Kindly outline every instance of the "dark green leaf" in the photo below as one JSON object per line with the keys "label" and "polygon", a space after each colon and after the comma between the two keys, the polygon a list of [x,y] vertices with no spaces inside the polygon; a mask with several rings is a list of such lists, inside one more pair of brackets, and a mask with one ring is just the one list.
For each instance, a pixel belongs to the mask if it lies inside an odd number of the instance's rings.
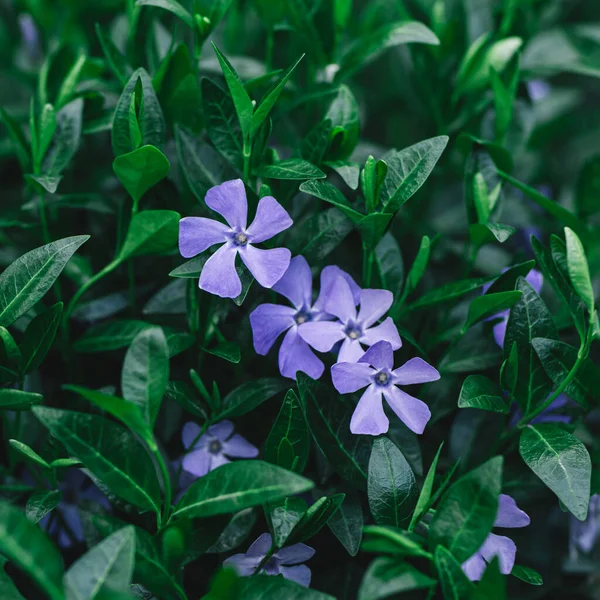
{"label": "dark green leaf", "polygon": [[183,21],[190,28],[195,29],[195,24],[193,16],[178,2],[175,0],[136,0],[136,6],[151,6],[161,8],[173,14]]}
{"label": "dark green leaf", "polygon": [[7,129],[15,150],[18,159],[22,169],[24,172],[29,169],[31,161],[29,145],[21,127],[20,124],[1,107],[0,108],[0,117],[4,123]]}
{"label": "dark green leaf", "polygon": [[271,165],[267,165],[263,167],[261,175],[267,178],[285,180],[298,180],[321,179],[325,178],[326,174],[314,165],[302,159],[294,158],[282,160]]}
{"label": "dark green leaf", "polygon": [[49,464],[31,448],[27,445],[19,441],[14,439],[10,439],[9,442],[10,446],[26,457],[26,458],[39,466],[43,468],[50,468]]}
{"label": "dark green leaf", "polygon": [[222,406],[219,414],[212,417],[215,421],[227,418],[238,417],[247,413],[289,386],[283,379],[265,378],[246,382],[241,385],[228,394],[223,400]]}
{"label": "dark green leaf", "polygon": [[469,226],[469,233],[471,240],[476,247],[479,247],[485,244],[497,241],[498,243],[503,243],[509,239],[516,231],[514,227],[506,225],[492,223],[480,224],[473,224]]}
{"label": "dark green leaf", "polygon": [[358,163],[342,160],[335,161],[326,161],[324,164],[336,172],[352,190],[356,190],[359,184],[360,168]]}
{"label": "dark green leaf", "polygon": [[583,167],[579,175],[576,188],[575,201],[578,215],[584,218],[595,214],[600,210],[600,206],[598,202],[600,195],[600,157],[597,155],[590,158]]}
{"label": "dark green leaf", "polygon": [[138,334],[145,330],[153,327],[152,323],[136,320],[117,320],[115,321],[107,321],[91,328],[80,338],[73,345],[75,351],[85,353],[100,352],[119,349],[130,345]]}
{"label": "dark green leaf", "polygon": [[393,215],[385,213],[372,213],[362,218],[357,224],[357,228],[366,247],[371,250],[374,250],[377,245],[381,240]]}
{"label": "dark green leaf", "polygon": [[501,292],[493,294],[487,293],[474,299],[470,304],[466,323],[463,327],[463,331],[465,331],[474,324],[486,318],[497,314],[510,308],[522,298],[522,291],[516,290],[514,291]]}
{"label": "dark green leaf", "polygon": [[288,497],[281,500],[270,503],[265,506],[265,514],[269,524],[269,528],[272,534],[274,545],[278,548],[283,547],[295,528],[301,520],[307,510],[306,502],[302,498],[296,497]]}
{"label": "dark green leaf", "polygon": [[300,157],[313,164],[319,165],[322,161],[325,154],[329,146],[331,131],[331,121],[326,119],[319,122],[303,139],[300,146]]}
{"label": "dark green leaf", "polygon": [[436,580],[425,575],[407,563],[400,563],[395,558],[379,557],[373,561],[363,576],[358,594],[358,600],[379,600],[418,589],[429,588],[436,585]]}
{"label": "dark green leaf", "polygon": [[421,518],[428,506],[432,495],[438,461],[440,456],[443,445],[443,442],[442,442],[431,464],[426,476],[413,513],[409,527],[409,531],[413,531],[420,518]]}
{"label": "dark green leaf", "polygon": [[7,561],[5,557],[0,557],[0,597],[4,600],[25,600],[24,598],[14,584],[10,577],[4,569],[4,565]]}
{"label": "dark green leaf", "polygon": [[504,414],[508,413],[508,405],[502,397],[501,391],[496,384],[486,377],[479,375],[470,375],[464,380],[461,390],[458,402],[459,408],[474,408]]}
{"label": "dark green leaf", "polygon": [[497,556],[494,556],[491,561],[486,567],[482,577],[471,594],[468,600],[506,600],[506,579],[501,573],[499,567],[499,560]]}
{"label": "dark green leaf", "polygon": [[333,513],[327,524],[330,529],[351,556],[355,556],[359,550],[362,538],[364,520],[360,498],[357,492],[348,490],[342,503],[337,511]]}
{"label": "dark green leaf", "polygon": [[52,345],[56,335],[57,330],[60,324],[63,310],[63,303],[59,302],[35,317],[28,325],[24,333],[20,346],[22,354],[21,370],[23,374],[33,371],[39,367]]}
{"label": "dark green leaf", "polygon": [[136,214],[131,221],[125,241],[119,255],[119,260],[123,261],[134,256],[162,254],[177,247],[180,215],[176,212],[168,210],[147,210]]}
{"label": "dark green leaf", "polygon": [[329,150],[328,157],[332,159],[345,159],[349,157],[356,146],[360,132],[359,111],[359,107],[357,102],[349,87],[345,85],[341,85],[338,89],[337,93],[324,118],[331,120],[333,140]]}
{"label": "dark green leaf", "polygon": [[57,120],[57,128],[50,148],[43,162],[42,172],[49,177],[57,177],[68,167],[73,157],[78,150],[81,139],[83,112],[84,103],[82,98],[77,98],[66,105],[59,110],[56,116]]}
{"label": "dark green leaf", "polygon": [[519,277],[525,277],[535,265],[535,261],[532,260],[514,265],[506,269],[490,286],[486,291],[486,294],[495,294],[508,291],[513,291]]}
{"label": "dark green leaf", "polygon": [[410,309],[415,309],[430,306],[453,299],[457,298],[481,288],[489,279],[487,278],[475,278],[448,283],[438,288],[425,293],[415,302],[410,305]]}
{"label": "dark green leaf", "polygon": [[405,296],[411,293],[415,289],[422,278],[425,272],[429,259],[431,247],[431,242],[429,236],[423,236],[419,249],[409,272],[406,278],[406,284],[404,292]]}
{"label": "dark green leaf", "polygon": [[322,497],[309,507],[302,517],[299,523],[295,526],[290,539],[290,543],[296,543],[306,541],[318,533],[328,522],[339,509],[346,495],[342,494],[336,494],[330,497]]}
{"label": "dark green leaf", "polygon": [[320,180],[313,179],[313,180],[303,182],[300,186],[300,191],[309,194],[327,202],[335,206],[356,224],[366,216],[354,209],[343,193],[329,182]]}
{"label": "dark green leaf", "polygon": [[434,563],[439,577],[444,599],[447,600],[464,600],[468,599],[473,589],[473,585],[466,576],[463,571],[460,564],[452,554],[444,546],[437,546],[435,552]]}
{"label": "dark green leaf", "polygon": [[28,392],[18,389],[0,388],[0,410],[29,410],[35,405],[40,404],[43,400],[43,396],[40,394],[32,392]]}
{"label": "dark green leaf", "polygon": [[537,586],[539,585],[543,585],[543,581],[541,575],[533,569],[528,567],[518,565],[514,565],[510,574],[528,584]]}
{"label": "dark green leaf", "polygon": [[404,267],[402,255],[398,244],[392,233],[388,232],[383,237],[377,245],[375,249],[375,264],[382,288],[390,290],[396,298],[398,297],[402,286],[404,275]]}
{"label": "dark green leaf", "polygon": [[102,50],[109,66],[120,82],[124,86],[131,75],[132,69],[127,60],[120,50],[116,47],[111,38],[104,33],[99,23],[96,23],[95,28]]}
{"label": "dark green leaf", "polygon": [[[265,600],[269,599],[302,600],[334,600],[333,596],[300,585],[292,581],[283,578],[259,574],[252,577],[247,577],[239,579],[239,598],[243,598],[243,600]],[[210,600],[217,600],[225,596],[220,595],[210,597]]]}
{"label": "dark green leaf", "polygon": [[364,533],[366,537],[363,542],[362,547],[364,551],[370,552],[391,554],[395,556],[403,556],[426,557],[431,559],[432,555],[425,551],[422,547],[424,540],[423,538],[391,526],[383,526],[369,525],[364,528]]}
{"label": "dark green leaf", "polygon": [[37,523],[49,513],[57,507],[61,500],[61,492],[58,490],[42,490],[29,497],[26,507],[26,515],[29,521],[33,523]]}
{"label": "dark green leaf", "polygon": [[574,289],[585,304],[589,312],[593,314],[594,308],[594,293],[591,281],[589,269],[583,245],[578,237],[569,227],[565,227],[565,234],[567,254],[567,261],[569,276]]}

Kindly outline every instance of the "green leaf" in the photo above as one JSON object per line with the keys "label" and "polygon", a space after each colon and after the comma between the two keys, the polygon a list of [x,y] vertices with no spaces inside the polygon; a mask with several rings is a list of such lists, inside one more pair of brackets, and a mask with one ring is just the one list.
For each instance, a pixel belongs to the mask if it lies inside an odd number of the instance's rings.
{"label": "green leaf", "polygon": [[528,425],[523,431],[519,443],[519,452],[524,461],[541,480],[556,494],[559,499],[578,520],[584,521],[587,515],[590,495],[591,475],[591,461],[588,451],[582,442],[573,435],[565,431],[555,424]]}
{"label": "green leaf", "polygon": [[54,136],[57,126],[56,114],[53,106],[47,103],[42,109],[39,126],[39,136],[38,161],[38,169],[44,157]]}
{"label": "green leaf", "polygon": [[101,352],[119,349],[130,345],[138,334],[154,326],[150,323],[138,320],[115,320],[101,323],[88,329],[84,335],[73,344],[73,348],[76,352],[87,353]]}
{"label": "green leaf", "polygon": [[234,364],[240,363],[241,359],[241,350],[238,344],[234,342],[229,342],[225,341],[210,349],[203,348],[203,351],[209,354],[216,356]]}
{"label": "green leaf", "polygon": [[346,495],[341,493],[328,497],[322,497],[309,507],[302,517],[299,523],[295,526],[290,538],[289,543],[293,544],[306,541],[318,533],[328,522],[339,509]]}
{"label": "green leaf", "polygon": [[55,101],[57,108],[61,108],[76,92],[76,87],[82,71],[86,63],[87,57],[83,54],[79,54],[71,67],[62,80]]}
{"label": "green leaf", "polygon": [[569,276],[574,289],[585,304],[590,313],[594,313],[594,294],[587,260],[583,246],[578,236],[569,227],[565,227],[565,234],[567,253],[567,261]]}
{"label": "green leaf", "polygon": [[334,469],[346,480],[360,488],[366,488],[368,463],[371,453],[372,441],[366,436],[353,436],[349,430],[349,423],[353,409],[342,401],[333,389],[313,380],[303,373],[299,371],[297,380],[300,395],[304,408],[311,433],[318,447],[329,461]]}
{"label": "green leaf", "polygon": [[9,136],[11,140],[17,157],[21,166],[22,171],[25,172],[30,168],[31,159],[29,145],[20,124],[1,107],[0,108],[0,117],[4,123],[8,131]]}
{"label": "green leaf", "polygon": [[442,442],[429,468],[416,504],[409,526],[409,531],[413,531],[420,518],[424,515],[430,501],[435,480],[435,476],[438,462],[441,452],[444,443]]}
{"label": "green leaf", "polygon": [[365,551],[370,552],[391,554],[397,557],[404,556],[425,557],[431,559],[432,555],[425,551],[422,547],[424,541],[421,537],[390,526],[382,526],[370,525],[363,528],[366,536],[361,548]]}
{"label": "green leaf", "polygon": [[141,508],[159,513],[160,509],[160,490],[155,470],[149,456],[133,435],[119,425],[104,418],[98,416],[44,407],[35,407],[34,414],[67,449],[71,455],[78,459],[103,483],[116,495]]}
{"label": "green leaf", "polygon": [[300,191],[316,197],[329,203],[335,206],[351,220],[356,223],[365,218],[365,215],[354,209],[343,193],[337,187],[326,181],[314,179],[304,182],[299,186]]}
{"label": "green leaf", "polygon": [[151,6],[161,8],[173,14],[183,21],[187,26],[195,30],[195,22],[193,17],[180,3],[175,0],[136,0],[136,6]]}
{"label": "green leaf", "polygon": [[506,600],[506,579],[501,573],[499,567],[499,560],[497,556],[493,556],[491,562],[487,564],[482,577],[471,594],[468,600]]}
{"label": "green leaf", "polygon": [[511,574],[515,577],[528,584],[537,586],[539,585],[543,585],[543,580],[540,574],[532,568],[519,565],[514,565]]}
{"label": "green leaf", "polygon": [[352,190],[358,189],[360,172],[360,165],[354,162],[343,160],[337,160],[333,161],[325,161],[324,164],[335,171]]}
{"label": "green leaf", "polygon": [[409,199],[413,196],[426,181],[447,145],[449,136],[437,136],[420,142],[400,151],[392,150],[382,158],[388,166],[388,172],[381,189],[381,200],[386,212],[395,213]]}
{"label": "green leaf", "polygon": [[138,334],[129,348],[125,357],[122,371],[121,386],[124,398],[138,407],[145,421],[153,429],[164,396],[169,377],[169,359],[167,343],[163,330],[159,327],[153,327],[144,330]]}
{"label": "green leaf", "polygon": [[145,145],[129,153],[120,155],[113,161],[113,168],[118,178],[134,201],[135,206],[145,193],[168,175],[170,168],[170,163],[159,149],[150,145]]}
{"label": "green leaf", "polygon": [[7,562],[6,558],[0,556],[0,597],[4,600],[25,600],[24,598],[14,584],[10,576],[6,572],[3,565]]}
{"label": "green leaf", "polygon": [[324,119],[309,131],[301,142],[299,148],[300,157],[314,164],[320,164],[323,160],[323,158],[329,147],[332,126],[330,120]]}
{"label": "green leaf", "polygon": [[506,225],[491,223],[482,224],[481,223],[469,225],[469,231],[470,239],[477,248],[485,244],[495,242],[503,243],[509,239],[516,231],[514,227]]}
{"label": "green leaf", "polygon": [[173,517],[208,517],[220,514],[231,513],[307,491],[315,485],[307,479],[284,469],[259,460],[241,460],[221,466],[194,482],[182,496],[174,509]]}
{"label": "green leaf", "polygon": [[419,249],[409,272],[406,278],[406,284],[404,292],[404,296],[406,296],[416,289],[425,272],[429,259],[431,247],[431,242],[429,236],[423,236]]}
{"label": "green leaf", "polygon": [[435,551],[434,562],[439,578],[443,594],[444,600],[466,600],[470,595],[473,589],[473,585],[466,576],[463,571],[461,565],[453,555],[444,546],[437,546]]}
{"label": "green leaf", "polygon": [[460,393],[458,404],[459,408],[474,408],[504,414],[508,414],[509,407],[503,398],[502,393],[498,386],[492,381],[486,377],[479,375],[470,375],[464,380]]}
{"label": "green leaf", "polygon": [[486,291],[486,294],[495,294],[508,291],[513,291],[519,277],[525,277],[535,265],[535,260],[531,260],[514,265],[508,268],[502,273],[497,278]]}
{"label": "green leaf", "polygon": [[242,384],[228,394],[223,400],[221,408],[218,414],[213,417],[214,422],[224,419],[241,416],[253,410],[262,403],[271,398],[289,386],[285,380],[272,378],[262,378],[246,382]]}
{"label": "green leaf", "polygon": [[393,216],[392,214],[382,213],[372,213],[362,218],[357,224],[357,228],[359,231],[363,242],[368,249],[373,250],[381,240]]}
{"label": "green leaf", "polygon": [[21,373],[27,373],[33,371],[39,367],[52,345],[61,320],[63,308],[63,303],[59,302],[35,317],[28,325],[24,333],[20,346],[22,354]]}
{"label": "green leaf", "polygon": [[414,474],[404,456],[392,441],[385,437],[381,436],[374,441],[368,469],[368,499],[371,512],[377,524],[384,525],[392,525],[399,527],[409,519],[416,504],[418,491]]}
{"label": "green leaf", "polygon": [[344,499],[338,510],[331,516],[327,524],[330,529],[347,551],[350,556],[356,556],[360,547],[362,537],[364,521],[362,508],[360,498],[357,492],[353,491],[347,491]]}
{"label": "green leaf", "polygon": [[41,404],[43,397],[41,394],[16,389],[4,388],[0,388],[0,410],[15,410],[19,411],[24,410],[29,410],[35,405]]}
{"label": "green leaf", "polygon": [[415,302],[410,305],[411,310],[426,307],[457,298],[481,288],[490,279],[486,278],[476,278],[451,282],[431,291],[425,293]]}
{"label": "green leaf", "polygon": [[62,578],[64,569],[61,554],[47,536],[38,526],[31,523],[19,509],[3,501],[0,504],[0,552],[7,558],[12,561],[27,573],[47,595],[52,600],[64,600],[63,585]]}
{"label": "green leaf", "polygon": [[495,293],[487,293],[474,299],[470,304],[466,322],[462,329],[463,332],[478,322],[488,317],[492,316],[509,309],[521,299],[523,292],[519,290]]}
{"label": "green leaf", "polygon": [[50,177],[58,177],[67,168],[78,149],[81,141],[84,102],[82,98],[77,98],[67,104],[59,110],[56,116],[57,125],[55,134],[53,138],[52,144],[44,159],[42,169],[42,173]]}
{"label": "green leaf", "polygon": [[14,439],[10,439],[9,442],[10,446],[22,454],[29,460],[43,468],[50,468],[50,465],[40,456],[31,448],[27,445],[19,441]]}
{"label": "green leaf", "polygon": [[272,534],[274,545],[278,548],[282,548],[286,543],[292,532],[307,511],[307,507],[306,503],[302,498],[296,497],[287,497],[276,502],[272,502],[265,506],[265,515],[269,524],[269,528]]}
{"label": "green leaf", "polygon": [[469,472],[452,485],[442,498],[430,526],[429,534],[431,543],[434,547],[442,545],[450,551],[458,561],[463,562],[474,554],[481,546],[492,529],[498,508],[498,498],[501,491],[503,458],[497,456]]}
{"label": "green leaf", "polygon": [[58,490],[42,490],[29,497],[26,507],[26,515],[29,521],[33,523],[37,523],[45,516],[57,507],[61,500],[61,492]]}
{"label": "green leaf", "polygon": [[4,270],[0,277],[0,325],[8,326],[35,305],[46,293],[54,283],[71,257],[82,244],[90,238],[84,235],[65,238],[35,249],[20,257]]}
{"label": "green leaf", "polygon": [[[259,574],[251,577],[239,578],[238,588],[239,598],[243,598],[243,600],[265,600],[269,599],[302,600],[335,600],[333,596],[300,585],[292,581],[279,577]],[[228,598],[228,596],[219,595],[217,596],[209,596],[210,600],[218,600],[222,598]]]}
{"label": "green leaf", "polygon": [[328,157],[334,160],[339,159],[346,159],[350,156],[357,144],[360,132],[359,111],[359,106],[357,101],[349,87],[345,85],[341,85],[324,118],[330,120],[332,124],[332,133],[333,139],[328,153]]}
{"label": "green leaf", "polygon": [[116,47],[111,38],[104,33],[99,23],[96,23],[95,30],[103,52],[107,62],[110,68],[123,86],[126,84],[133,70],[120,50]]}
{"label": "green leaf", "polygon": [[[309,457],[310,447],[310,434],[302,411],[302,407],[298,398],[293,390],[288,390],[278,415],[270,431],[265,443],[264,456],[265,460],[269,462],[302,474]],[[285,438],[293,451],[281,462],[283,457],[279,452],[280,444]]]}
{"label": "green leaf", "polygon": [[66,600],[94,600],[101,591],[115,593],[128,591],[134,568],[135,546],[135,532],[133,526],[128,526],[114,533],[95,546],[74,562],[65,575]]}
{"label": "green leaf", "polygon": [[273,164],[264,166],[261,172],[262,176],[267,178],[283,180],[298,180],[321,179],[325,178],[326,174],[314,165],[302,159],[294,158],[290,158]]}
{"label": "green leaf", "polygon": [[123,261],[134,256],[161,254],[174,249],[177,245],[180,215],[176,211],[164,210],[146,210],[136,214],[131,221],[124,244],[119,254],[119,260]]}
{"label": "green leaf", "polygon": [[436,580],[427,576],[408,563],[399,563],[395,558],[385,557],[379,557],[372,562],[362,578],[358,594],[358,600],[379,600],[418,589],[429,588],[437,584]]}
{"label": "green leaf", "polygon": [[390,290],[394,295],[394,297],[399,297],[402,286],[404,275],[404,267],[402,255],[398,243],[390,231],[385,234],[377,245],[374,253],[376,270],[381,283],[382,288]]}
{"label": "green leaf", "polygon": [[22,360],[22,353],[10,332],[4,327],[0,327],[0,339],[1,343],[0,347],[3,351],[0,360],[6,367],[9,367],[13,370],[19,370],[19,366]]}

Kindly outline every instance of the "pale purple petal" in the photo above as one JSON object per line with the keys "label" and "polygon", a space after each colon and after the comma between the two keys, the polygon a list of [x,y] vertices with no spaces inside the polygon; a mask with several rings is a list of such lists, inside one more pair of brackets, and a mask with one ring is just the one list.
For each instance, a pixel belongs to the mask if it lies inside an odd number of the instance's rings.
{"label": "pale purple petal", "polygon": [[393,293],[387,290],[377,289],[365,289],[360,292],[360,308],[358,316],[358,320],[365,329],[368,328],[381,318],[389,309],[393,302]]}
{"label": "pale purple petal", "polygon": [[397,350],[402,346],[402,342],[396,326],[391,317],[387,317],[382,323],[365,331],[360,339],[361,343],[371,346],[381,341],[386,341],[390,343],[393,350]]}
{"label": "pale purple petal", "polygon": [[350,431],[354,434],[372,435],[376,436],[387,432],[389,427],[389,421],[385,413],[383,408],[381,388],[371,384],[364,393],[360,399],[355,409],[350,422]]}
{"label": "pale purple petal", "polygon": [[291,226],[293,222],[291,218],[287,212],[274,197],[267,196],[260,199],[258,205],[255,218],[247,230],[250,239],[253,244],[259,243],[268,240]]}
{"label": "pale purple petal", "polygon": [[526,280],[536,292],[538,294],[540,294],[543,284],[543,274],[539,271],[535,269],[532,269],[525,278]]}
{"label": "pale purple petal", "polygon": [[313,352],[308,345],[301,337],[298,332],[298,328],[291,328],[284,338],[279,353],[279,368],[282,375],[295,380],[297,371],[302,371],[310,377],[316,380],[320,378],[324,370],[324,364]]}
{"label": "pale purple petal", "polygon": [[300,564],[308,560],[313,557],[315,553],[314,549],[302,543],[298,543],[288,547],[285,547],[277,551],[274,555],[279,560],[282,565],[287,566]]}
{"label": "pale purple petal", "polygon": [[290,264],[284,275],[273,287],[274,291],[284,296],[299,310],[306,307],[310,307],[312,300],[312,274],[309,266],[305,258],[301,256],[296,256],[290,260]]}
{"label": "pale purple petal", "polygon": [[246,553],[246,556],[264,557],[271,548],[272,544],[272,539],[270,533],[263,533],[253,542]]}
{"label": "pale purple petal", "polygon": [[326,298],[330,295],[332,287],[338,277],[343,277],[349,284],[353,296],[354,306],[358,305],[360,296],[361,289],[350,275],[335,265],[329,265],[322,270],[320,280],[320,293],[314,305],[314,308],[320,310],[324,310],[324,305]]}
{"label": "pale purple petal", "polygon": [[338,322],[320,321],[314,321],[302,324],[298,328],[298,332],[302,339],[308,343],[312,347],[321,352],[326,352],[331,350],[334,345],[345,337],[344,330],[344,326]]}
{"label": "pale purple petal", "polygon": [[179,250],[181,255],[185,258],[191,258],[202,252],[215,244],[228,242],[227,234],[230,230],[227,226],[215,220],[201,217],[185,217],[179,221]]}
{"label": "pale purple petal", "polygon": [[241,179],[227,181],[217,186],[210,188],[206,194],[205,201],[210,208],[223,216],[229,224],[231,228],[238,229],[245,229],[247,222],[247,201],[245,188]]}
{"label": "pale purple petal", "polygon": [[361,389],[369,385],[372,381],[372,376],[376,373],[369,365],[361,362],[355,363],[343,362],[339,362],[331,367],[331,373],[333,385],[339,393],[344,394],[352,393]]}
{"label": "pale purple petal", "polygon": [[200,426],[193,422],[187,422],[184,426],[182,432],[182,441],[183,445],[186,449],[190,449],[191,445],[195,442],[197,437],[201,430]]}
{"label": "pale purple petal", "polygon": [[228,245],[224,245],[211,256],[205,264],[200,276],[199,285],[200,288],[212,294],[225,298],[235,298],[241,293],[242,287],[240,279],[235,268],[235,258],[237,253],[236,249]]}
{"label": "pale purple petal", "polygon": [[232,556],[223,561],[223,566],[233,568],[241,576],[249,576],[253,575],[262,558],[261,556],[248,556],[240,553]]}
{"label": "pale purple petal", "polygon": [[340,348],[337,359],[338,362],[356,363],[365,353],[359,341],[355,339],[345,338]]}
{"label": "pale purple petal", "polygon": [[77,541],[81,541],[84,539],[83,528],[78,507],[74,504],[69,504],[62,502],[59,509],[68,527]]}
{"label": "pale purple petal", "polygon": [[479,552],[488,564],[491,562],[494,556],[497,556],[499,560],[499,569],[501,573],[505,575],[510,574],[514,565],[516,554],[516,546],[513,540],[507,537],[490,533],[488,537],[480,549]]}
{"label": "pale purple petal", "polygon": [[210,426],[208,429],[209,434],[218,440],[222,442],[228,439],[232,434],[234,430],[234,424],[228,420],[224,420],[220,422]]}
{"label": "pale purple petal", "polygon": [[380,341],[370,347],[360,359],[358,362],[368,364],[378,369],[393,369],[393,351],[390,343],[386,341]]}
{"label": "pale purple petal", "polygon": [[476,581],[480,580],[487,566],[485,561],[479,552],[477,552],[466,561],[462,565],[462,569],[468,578],[468,579],[472,581]]}
{"label": "pale purple petal", "polygon": [[324,310],[328,313],[338,317],[342,322],[346,323],[356,320],[356,310],[352,291],[346,279],[340,276],[336,279],[331,287],[328,295],[324,300]]}
{"label": "pale purple petal", "polygon": [[184,456],[182,464],[184,470],[198,477],[201,477],[207,474],[211,468],[211,456],[206,450],[193,450]]}
{"label": "pale purple petal", "polygon": [[270,288],[279,281],[289,267],[291,256],[291,252],[286,248],[280,248],[264,250],[255,248],[249,244],[240,253],[241,258],[259,284],[263,287]]}
{"label": "pale purple petal", "polygon": [[210,471],[214,470],[223,465],[227,464],[231,461],[222,454],[220,453],[218,454],[210,454]]}
{"label": "pale purple petal", "polygon": [[420,358],[416,357],[411,359],[397,369],[392,372],[393,376],[393,383],[399,385],[405,385],[418,384],[440,380],[440,374],[436,369]]}
{"label": "pale purple petal", "polygon": [[309,587],[311,580],[311,570],[305,565],[297,565],[295,566],[282,566],[280,571],[284,578],[295,582],[300,585],[304,587]]}
{"label": "pale purple petal", "polygon": [[494,525],[495,527],[512,528],[518,528],[528,526],[530,523],[530,519],[528,515],[518,507],[514,499],[506,494],[500,494],[499,499],[499,506],[498,511]]}
{"label": "pale purple petal", "polygon": [[272,304],[260,304],[250,315],[250,323],[252,328],[254,349],[259,355],[266,355],[280,335],[295,324],[294,317],[296,310],[290,307]]}
{"label": "pale purple petal", "polygon": [[235,434],[229,439],[223,443],[223,454],[229,457],[242,458],[253,458],[257,456],[259,452],[258,449],[239,434]]}
{"label": "pale purple petal", "polygon": [[383,388],[384,395],[389,405],[402,422],[412,431],[418,434],[422,434],[431,416],[428,406],[422,401],[409,395],[393,385]]}
{"label": "pale purple petal", "polygon": [[504,348],[504,341],[506,333],[508,320],[509,316],[509,311],[504,311],[494,316],[494,318],[499,318],[500,316],[501,320],[493,326],[493,333],[494,339],[497,344],[500,348]]}

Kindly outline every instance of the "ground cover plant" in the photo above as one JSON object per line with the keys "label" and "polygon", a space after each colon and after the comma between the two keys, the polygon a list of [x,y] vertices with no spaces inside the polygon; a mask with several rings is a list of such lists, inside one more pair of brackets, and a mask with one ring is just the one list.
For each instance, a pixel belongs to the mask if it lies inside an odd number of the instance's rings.
{"label": "ground cover plant", "polygon": [[600,6],[593,0],[188,0],[0,0],[0,415],[0,596],[1,600],[185,599],[238,600],[596,598],[600,564],[599,324],[595,304],[600,276]]}

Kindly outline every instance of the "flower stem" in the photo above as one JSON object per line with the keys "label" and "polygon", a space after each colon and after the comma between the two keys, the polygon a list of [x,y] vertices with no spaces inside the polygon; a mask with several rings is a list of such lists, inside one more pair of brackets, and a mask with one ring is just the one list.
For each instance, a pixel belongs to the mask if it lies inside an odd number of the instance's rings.
{"label": "flower stem", "polygon": [[172,495],[172,488],[170,476],[162,455],[158,447],[154,446],[152,450],[157,462],[161,475],[164,493],[164,503],[162,516],[160,522],[161,524],[167,524],[171,513]]}
{"label": "flower stem", "polygon": [[245,136],[243,143],[243,180],[246,185],[250,186],[249,176],[250,174],[251,144],[251,139],[247,136]]}
{"label": "flower stem", "polygon": [[373,252],[367,248],[363,242],[363,286],[368,288],[371,284],[372,275],[373,259]]}

